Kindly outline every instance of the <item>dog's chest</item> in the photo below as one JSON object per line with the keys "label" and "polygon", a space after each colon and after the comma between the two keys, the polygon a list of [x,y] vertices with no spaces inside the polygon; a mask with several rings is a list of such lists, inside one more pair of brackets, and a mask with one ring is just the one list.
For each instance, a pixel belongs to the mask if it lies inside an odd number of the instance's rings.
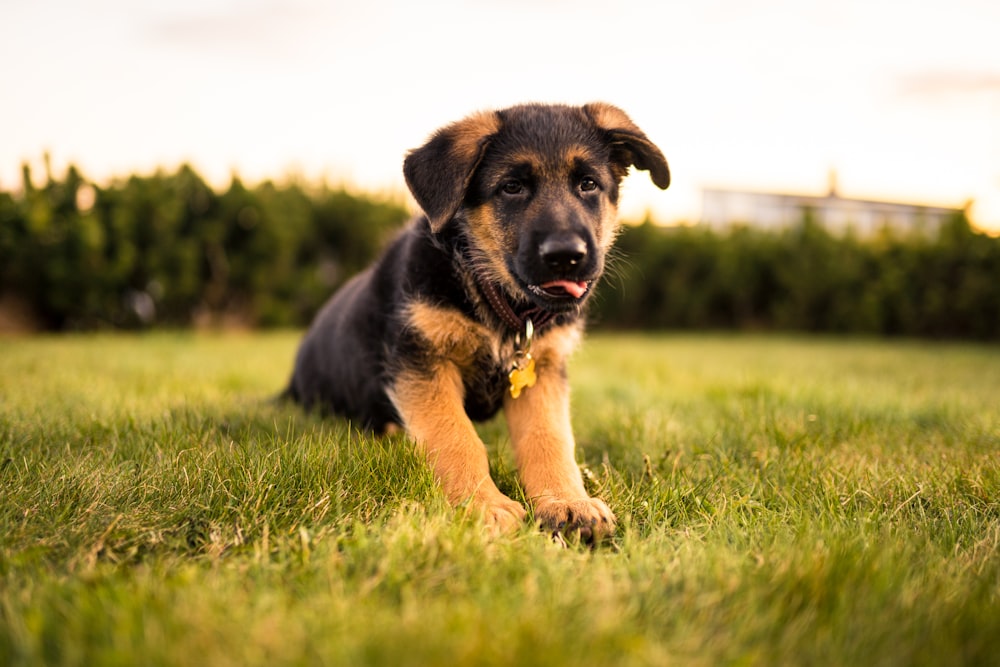
{"label": "dog's chest", "polygon": [[478,351],[470,365],[462,369],[462,374],[465,393],[465,410],[469,417],[476,421],[483,421],[495,415],[502,407],[505,393],[509,390],[509,363],[503,360],[506,355],[494,349],[483,348]]}

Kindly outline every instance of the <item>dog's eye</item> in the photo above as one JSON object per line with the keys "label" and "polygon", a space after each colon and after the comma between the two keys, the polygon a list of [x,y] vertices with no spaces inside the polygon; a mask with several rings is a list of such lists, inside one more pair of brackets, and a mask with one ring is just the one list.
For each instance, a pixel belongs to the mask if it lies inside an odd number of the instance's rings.
{"label": "dog's eye", "polygon": [[523,193],[524,189],[522,182],[516,179],[512,179],[503,183],[500,190],[505,194],[510,195],[518,195]]}
{"label": "dog's eye", "polygon": [[598,189],[598,183],[594,178],[590,177],[584,177],[579,184],[579,189],[583,192],[590,192]]}

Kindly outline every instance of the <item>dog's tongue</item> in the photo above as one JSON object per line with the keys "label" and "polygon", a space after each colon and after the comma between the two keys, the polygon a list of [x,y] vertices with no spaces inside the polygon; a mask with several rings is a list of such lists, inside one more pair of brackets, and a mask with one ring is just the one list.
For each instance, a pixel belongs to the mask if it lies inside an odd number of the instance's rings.
{"label": "dog's tongue", "polygon": [[542,288],[548,290],[557,289],[561,289],[575,298],[580,298],[587,292],[587,283],[583,281],[576,282],[565,280],[555,280],[541,285]]}

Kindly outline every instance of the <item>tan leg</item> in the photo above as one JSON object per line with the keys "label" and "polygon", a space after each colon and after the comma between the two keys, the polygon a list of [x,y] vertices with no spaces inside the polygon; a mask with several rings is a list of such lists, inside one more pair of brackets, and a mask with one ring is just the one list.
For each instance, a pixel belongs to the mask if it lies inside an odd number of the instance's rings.
{"label": "tan leg", "polygon": [[486,450],[464,410],[461,378],[456,366],[443,361],[433,371],[426,373],[404,373],[395,381],[393,400],[403,420],[406,430],[425,454],[450,503],[455,506],[465,505],[480,513],[492,531],[496,533],[513,530],[523,524],[526,514],[522,506],[499,491],[490,476]]}
{"label": "tan leg", "polygon": [[581,474],[574,455],[575,444],[571,430],[568,387],[560,368],[547,364],[540,364],[536,386],[524,390],[517,399],[506,397],[505,411],[522,482],[535,510],[536,517],[546,529],[556,531],[578,531],[584,540],[599,539],[613,532],[615,524],[614,515],[602,500],[590,497],[584,488]]}

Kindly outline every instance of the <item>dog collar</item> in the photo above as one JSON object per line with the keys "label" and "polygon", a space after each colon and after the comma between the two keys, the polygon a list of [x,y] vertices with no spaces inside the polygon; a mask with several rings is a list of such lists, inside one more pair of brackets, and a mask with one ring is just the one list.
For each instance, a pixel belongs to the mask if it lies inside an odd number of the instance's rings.
{"label": "dog collar", "polygon": [[508,375],[510,397],[514,399],[518,399],[523,390],[534,386],[536,381],[535,362],[530,351],[534,332],[552,321],[556,314],[537,305],[517,313],[495,284],[481,279],[476,275],[476,281],[480,290],[495,313],[515,333],[514,342],[514,355]]}
{"label": "dog collar", "polygon": [[537,305],[520,311],[516,311],[494,283],[482,279],[476,274],[476,283],[494,312],[510,329],[518,334],[525,332],[528,322],[532,323],[534,331],[540,330],[555,317],[555,313]]}
{"label": "dog collar", "polygon": [[[504,294],[501,287],[477,270],[473,270],[472,274],[474,282],[494,313],[516,336],[526,335],[527,322],[531,322],[535,332],[542,329],[556,317],[556,313],[538,305],[534,305],[516,311]],[[468,242],[465,238],[459,237],[456,247],[465,264],[474,266],[474,262],[470,259],[469,254]]]}
{"label": "dog collar", "polygon": [[533,387],[537,380],[535,369],[535,362],[530,352],[533,333],[533,320],[527,319],[523,339],[521,333],[516,334],[514,345],[514,356],[511,369],[508,374],[509,391],[512,398],[517,399],[525,388]]}

